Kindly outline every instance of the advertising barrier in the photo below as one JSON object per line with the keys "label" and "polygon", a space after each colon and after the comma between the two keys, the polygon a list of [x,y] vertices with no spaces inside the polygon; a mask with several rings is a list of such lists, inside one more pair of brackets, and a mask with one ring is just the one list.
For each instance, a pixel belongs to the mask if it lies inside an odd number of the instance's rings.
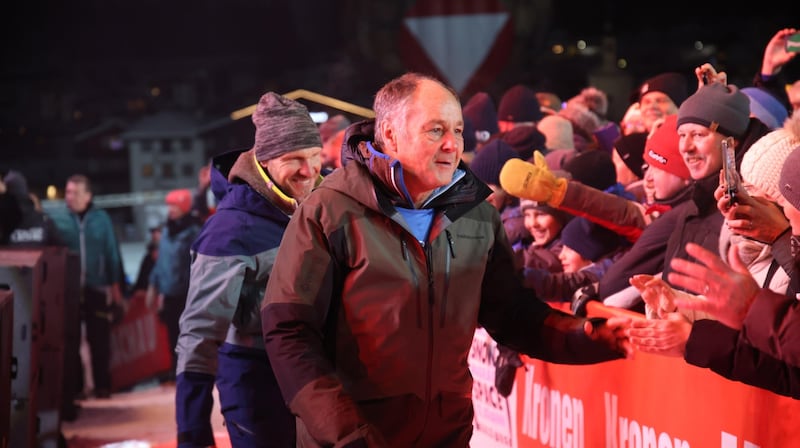
{"label": "advertising barrier", "polygon": [[116,391],[125,388],[169,370],[171,366],[171,357],[166,327],[160,320],[155,310],[146,308],[144,291],[138,291],[129,300],[128,309],[122,321],[112,328],[111,341],[111,365],[112,389]]}
{"label": "advertising barrier", "polygon": [[[524,366],[518,369],[514,389],[508,400],[492,395],[494,375],[491,359],[494,344],[483,330],[478,330],[470,356],[471,370],[475,379],[473,398],[475,405],[475,434],[472,441],[472,447],[671,448],[755,448],[800,446],[800,432],[797,428],[796,416],[800,414],[800,402],[768,391],[725,379],[708,370],[689,365],[682,358],[636,353],[635,358],[582,366],[556,365],[524,357]],[[608,309],[594,303],[589,315],[608,314]],[[506,426],[503,417],[506,408],[513,417]]]}

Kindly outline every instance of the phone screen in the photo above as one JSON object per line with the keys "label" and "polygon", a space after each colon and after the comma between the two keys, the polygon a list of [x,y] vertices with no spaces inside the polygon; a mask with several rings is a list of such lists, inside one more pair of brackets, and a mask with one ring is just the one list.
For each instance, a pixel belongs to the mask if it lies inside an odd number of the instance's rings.
{"label": "phone screen", "polygon": [[800,33],[795,33],[788,37],[786,44],[786,50],[792,52],[800,52]]}

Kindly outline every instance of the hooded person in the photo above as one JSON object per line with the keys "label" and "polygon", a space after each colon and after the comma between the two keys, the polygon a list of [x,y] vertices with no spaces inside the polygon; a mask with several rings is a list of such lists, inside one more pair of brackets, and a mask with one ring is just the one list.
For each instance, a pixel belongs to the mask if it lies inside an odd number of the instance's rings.
{"label": "hooded person", "polygon": [[180,321],[180,334],[177,345],[176,410],[178,447],[214,446],[210,415],[213,403],[212,392],[216,384],[221,407],[232,446],[295,446],[295,418],[288,410],[279,389],[261,337],[260,306],[278,247],[291,217],[299,205],[321,180],[321,136],[304,105],[270,91],[261,97],[251,118],[256,128],[252,148],[227,152],[212,159],[211,188],[217,198],[216,212],[207,220],[191,247],[192,264],[186,306]]}

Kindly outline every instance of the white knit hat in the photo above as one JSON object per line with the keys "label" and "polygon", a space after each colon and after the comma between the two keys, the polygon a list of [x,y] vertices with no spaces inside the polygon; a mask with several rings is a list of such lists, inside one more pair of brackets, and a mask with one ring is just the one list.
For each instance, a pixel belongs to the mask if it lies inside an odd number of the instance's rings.
{"label": "white knit hat", "polygon": [[779,180],[784,161],[792,151],[800,145],[800,114],[796,114],[791,118],[786,120],[784,127],[774,130],[763,136],[751,145],[744,154],[741,164],[740,172],[743,180],[755,186],[774,200],[780,199]]}
{"label": "white knit hat", "polygon": [[557,115],[547,115],[537,123],[537,129],[546,137],[545,145],[548,150],[569,149],[574,149],[574,140],[572,124],[568,119]]}

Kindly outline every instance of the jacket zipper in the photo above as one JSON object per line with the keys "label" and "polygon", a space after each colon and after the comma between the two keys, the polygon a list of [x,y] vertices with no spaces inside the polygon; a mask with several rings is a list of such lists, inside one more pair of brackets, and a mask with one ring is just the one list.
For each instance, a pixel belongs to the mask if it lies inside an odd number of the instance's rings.
{"label": "jacket zipper", "polygon": [[421,329],[423,325],[421,316],[422,312],[422,300],[420,295],[419,280],[416,274],[411,258],[409,254],[406,240],[401,238],[401,246],[403,259],[405,260],[411,276],[413,289],[416,291],[417,297],[417,326]]}
{"label": "jacket zipper", "polygon": [[449,230],[445,230],[445,233],[448,244],[449,252],[445,257],[445,273],[444,271],[445,279],[443,289],[442,300],[440,310],[440,328],[444,328],[446,321],[446,309],[449,290],[449,285],[451,269],[451,259],[457,258],[456,257],[452,235]]}
{"label": "jacket zipper", "polygon": [[427,413],[430,412],[430,407],[432,395],[432,377],[433,363],[434,341],[434,310],[435,300],[434,275],[432,263],[432,241],[425,246],[425,257],[427,265],[428,283],[428,325],[429,337],[426,382],[426,422],[427,420]]}

